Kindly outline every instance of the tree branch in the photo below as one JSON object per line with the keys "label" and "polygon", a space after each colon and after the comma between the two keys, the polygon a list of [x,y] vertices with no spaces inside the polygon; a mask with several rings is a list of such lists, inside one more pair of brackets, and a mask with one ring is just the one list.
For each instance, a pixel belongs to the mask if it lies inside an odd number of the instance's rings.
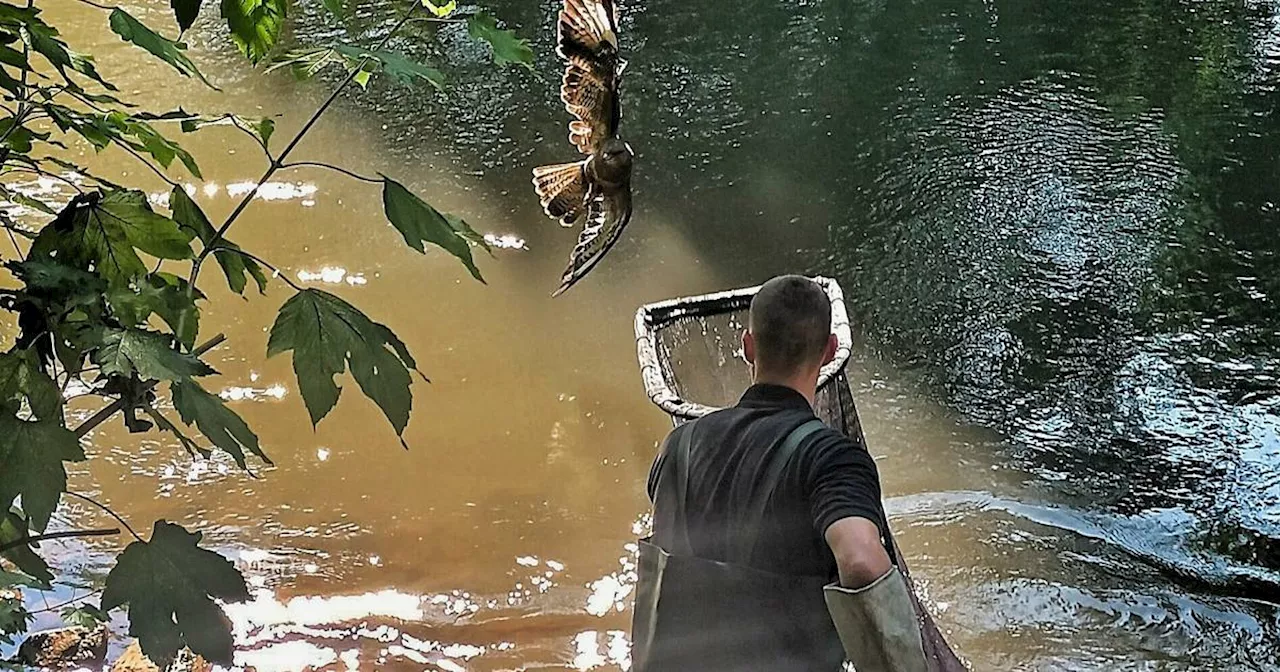
{"label": "tree branch", "polygon": [[[77,438],[82,438],[125,407],[125,401],[118,399],[106,406],[76,428],[74,432]],[[197,347],[192,351],[192,355],[199,356],[212,349],[226,340],[226,335],[218,334],[207,342]],[[144,391],[149,391],[157,385],[159,381],[153,381],[146,385]]]}
{"label": "tree branch", "polygon": [[65,177],[56,174],[36,167],[22,167],[6,166],[4,169],[9,172],[14,172],[29,173],[35,175],[47,177],[65,183],[79,193],[83,193],[83,189]]}
{"label": "tree branch", "polygon": [[[262,186],[284,165],[285,160],[309,132],[338,97],[372,59],[365,56],[312,115],[304,125],[295,135],[276,159],[267,168],[251,190],[247,193],[205,246],[194,262],[188,282],[188,292],[193,293],[204,262],[229,229],[257,195]],[[422,3],[414,2],[408,11],[370,51],[375,52],[382,49],[402,27],[410,21]]]}
{"label": "tree branch", "polygon": [[81,3],[95,8],[107,11],[112,11],[117,8],[112,6],[97,3],[92,0],[77,0]]}
{"label": "tree branch", "polygon": [[446,18],[430,16],[415,17],[412,22],[424,22],[449,24],[460,23],[464,23],[468,20],[464,18]]}
{"label": "tree branch", "polygon": [[32,615],[57,611],[63,608],[88,599],[104,591],[106,587],[100,587],[80,596],[37,610],[29,612]]}
{"label": "tree branch", "polygon": [[323,168],[341,173],[357,180],[377,184],[382,184],[384,180],[369,177],[362,175],[336,165],[315,161],[299,161],[280,165],[281,169],[286,169],[302,167],[314,167]]}
{"label": "tree branch", "polygon": [[183,446],[193,458],[198,454],[208,458],[209,453],[200,449],[198,445],[192,439],[188,437],[170,420],[165,416],[150,403],[146,403],[142,407],[144,411],[155,422],[156,426],[163,431],[167,431],[175,435]]}
{"label": "tree branch", "polygon": [[[105,505],[83,494],[67,491],[65,494],[82,500],[98,508],[108,514],[127,529],[133,537],[139,541],[146,541],[138,535],[128,523],[121,516]],[[120,532],[116,529],[116,533]]]}
{"label": "tree branch", "polygon": [[161,179],[172,187],[177,187],[180,185],[177,182],[167,176],[149,161],[142,156],[138,151],[131,147],[126,143],[117,140],[113,143],[131,154],[147,167]]}
{"label": "tree branch", "polygon": [[17,258],[22,259],[23,254],[13,230],[9,226],[4,226],[6,231],[15,251]]}
{"label": "tree branch", "polygon": [[75,530],[42,534],[41,535],[27,536],[0,545],[0,553],[22,546],[32,545],[43,541],[66,538],[91,537],[114,536],[122,532],[118,527],[108,529],[86,530]]}

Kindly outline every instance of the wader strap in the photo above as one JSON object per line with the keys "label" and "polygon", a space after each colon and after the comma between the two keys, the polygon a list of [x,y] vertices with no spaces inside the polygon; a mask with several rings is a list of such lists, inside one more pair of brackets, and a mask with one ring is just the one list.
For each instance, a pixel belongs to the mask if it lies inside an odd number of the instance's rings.
{"label": "wader strap", "polygon": [[688,422],[677,430],[679,436],[675,438],[674,464],[677,509],[673,517],[672,542],[680,547],[667,550],[680,555],[692,555],[693,551],[688,529],[687,505],[690,476],[692,429],[693,422]]}
{"label": "wader strap", "polygon": [[803,440],[826,425],[820,420],[814,419],[802,424],[789,433],[779,447],[775,449],[769,459],[761,489],[757,493],[744,520],[743,533],[739,535],[738,562],[749,563],[756,542],[763,526],[765,511],[774,491],[777,487],[783,470],[791,460]]}

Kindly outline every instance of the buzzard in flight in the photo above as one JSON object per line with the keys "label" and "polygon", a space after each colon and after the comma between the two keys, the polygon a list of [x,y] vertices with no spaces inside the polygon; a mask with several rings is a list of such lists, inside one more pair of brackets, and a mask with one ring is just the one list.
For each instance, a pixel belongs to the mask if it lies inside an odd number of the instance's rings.
{"label": "buzzard in flight", "polygon": [[619,87],[626,63],[620,55],[616,9],[612,0],[565,0],[558,22],[558,53],[567,62],[560,93],[566,108],[575,118],[569,125],[569,140],[587,158],[574,162],[536,167],[533,172],[535,188],[547,215],[568,227],[585,217],[585,223],[555,296],[562,294],[588,274],[616,243],[631,217],[632,206],[630,182],[633,154],[630,146],[619,137],[620,111]]}

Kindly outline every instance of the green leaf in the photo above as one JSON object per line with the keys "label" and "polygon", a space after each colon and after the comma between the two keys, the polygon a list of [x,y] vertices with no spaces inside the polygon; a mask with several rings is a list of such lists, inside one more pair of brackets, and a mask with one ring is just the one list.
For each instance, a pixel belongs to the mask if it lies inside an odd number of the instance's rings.
{"label": "green leaf", "polygon": [[493,255],[493,250],[491,245],[484,235],[476,231],[462,218],[453,214],[445,213],[444,216],[452,228],[461,236],[469,242],[478,246]]}
{"label": "green leaf", "polygon": [[146,276],[147,267],[138,255],[139,250],[157,258],[178,260],[191,258],[190,238],[184,234],[176,222],[153,211],[142,192],[119,190],[102,194],[98,192],[77,195],[49,226],[45,227],[33,243],[29,258],[44,260],[56,259],[61,264],[96,273],[113,286],[127,286],[132,280]]}
{"label": "green leaf", "polygon": [[373,61],[388,75],[403,84],[412,84],[415,78],[424,80],[442,91],[446,80],[444,74],[437,70],[410,60],[402,55],[393,52],[381,51],[372,51],[346,45],[338,45],[333,48],[353,62],[358,62],[365,59]]}
{"label": "green leaf", "polygon": [[183,422],[189,426],[194,426],[216,446],[231,455],[242,469],[247,469],[245,450],[249,451],[268,464],[273,464],[261,449],[258,438],[241,417],[225,405],[222,398],[208,392],[193,381],[172,383],[171,392],[173,403]]}
{"label": "green leaf", "polygon": [[50,215],[55,215],[58,213],[51,206],[43,201],[13,190],[6,186],[0,184],[0,199],[38,211]]}
{"label": "green leaf", "polygon": [[286,53],[268,69],[268,73],[287,66],[298,80],[310,79],[323,69],[331,65],[338,65],[348,74],[355,73],[353,81],[363,88],[367,86],[371,74],[382,67],[382,62],[372,57],[367,60],[363,58],[364,51],[350,47],[334,47],[293,51]]}
{"label": "green leaf", "polygon": [[110,28],[125,41],[135,44],[168,64],[185,76],[194,76],[210,87],[216,89],[203,75],[185,53],[187,45],[161,36],[140,22],[122,9],[116,7],[110,15]]}
{"label": "green leaf", "polygon": [[[3,552],[0,556],[11,562],[22,572],[36,581],[39,588],[48,589],[54,577],[46,562],[28,544],[15,546]],[[15,509],[10,509],[0,519],[0,546],[8,545],[29,536],[27,522]]]}
{"label": "green leaf", "polygon": [[192,26],[198,16],[203,0],[170,0],[170,5],[174,12],[176,22],[178,23],[180,30],[184,32]]}
{"label": "green leaf", "polygon": [[61,615],[63,620],[67,625],[81,627],[91,631],[95,629],[99,624],[106,623],[110,618],[98,608],[88,604],[83,604],[76,607],[69,607],[62,610]]}
{"label": "green leaf", "polygon": [[184,381],[193,376],[202,376],[214,374],[215,370],[191,354],[178,351],[172,346],[170,337],[164,334],[132,328],[107,330],[102,348],[93,355],[94,362],[100,365],[103,374],[128,377],[136,372],[142,380]]}
{"label": "green leaf", "polygon": [[154,408],[145,409],[149,416],[160,430],[167,431],[173,434],[190,456],[194,457],[198,455],[206,459],[212,456],[212,451],[198,445],[162,413]]}
{"label": "green leaf", "polygon": [[256,124],[251,126],[257,133],[264,145],[269,146],[270,141],[275,129],[275,122],[270,118],[263,118]]}
{"label": "green leaf", "polygon": [[0,568],[0,589],[11,589],[19,587],[39,587],[38,583],[24,574],[10,572]]}
{"label": "green leaf", "polygon": [[383,175],[384,183],[383,199],[385,216],[401,233],[408,245],[419,252],[425,252],[424,243],[432,243],[451,253],[461,261],[475,279],[484,282],[479,270],[475,265],[467,239],[454,228],[444,215],[409,191],[403,185]]}
{"label": "green leaf", "polygon": [[408,421],[412,403],[410,370],[416,370],[416,363],[402,342],[386,326],[374,322],[353,306],[334,295],[315,289],[306,289],[297,293],[282,306],[269,336],[268,358],[290,350],[299,389],[314,426],[336,405],[341,391],[334,381],[334,377],[349,368],[364,394],[379,406],[398,434],[402,435]]}
{"label": "green leaf", "polygon": [[159,163],[167,169],[175,158],[179,159],[193,176],[202,179],[202,175],[193,157],[177,143],[168,139],[138,115],[130,116],[118,111],[109,113],[106,117],[106,124],[114,130],[113,139],[120,141],[122,135],[132,136],[137,141],[125,143],[136,150],[150,154]]}
{"label": "green leaf", "polygon": [[456,0],[449,0],[448,4],[440,5],[436,5],[430,0],[422,0],[422,5],[429,9],[437,18],[445,18],[452,14],[457,8]]}
{"label": "green leaf", "polygon": [[[13,643],[13,636],[21,634],[26,631],[29,624],[34,618],[26,609],[19,593],[11,593],[0,597],[0,644],[9,645]],[[16,576],[0,570],[0,578],[7,576]]]}
{"label": "green leaf", "polygon": [[107,577],[101,605],[104,612],[128,605],[129,635],[137,638],[144,654],[162,669],[167,668],[183,645],[213,663],[229,666],[233,663],[233,641],[230,621],[214,599],[234,602],[248,600],[249,594],[244,579],[231,562],[216,553],[199,547],[203,535],[189,532],[180,526],[161,520],[156,523],[149,542],[134,542],[126,548]]}
{"label": "green leaf", "polygon": [[534,54],[527,41],[517,36],[514,31],[501,29],[497,25],[497,20],[486,12],[469,17],[467,23],[469,35],[474,39],[488,43],[492,47],[495,64],[501,65],[510,63],[524,66],[532,70]]}
{"label": "green leaf", "polygon": [[227,22],[233,41],[241,51],[252,63],[257,64],[267,57],[278,42],[287,14],[287,0],[221,0],[221,15]]}
{"label": "green leaf", "polygon": [[345,13],[345,9],[343,4],[343,0],[323,0],[323,5],[330,14],[337,18],[342,18]]}
{"label": "green leaf", "polygon": [[[230,288],[242,296],[247,285],[246,275],[253,278],[261,294],[265,292],[267,278],[263,270],[255,261],[236,252],[240,247],[224,239],[218,243],[219,249],[214,252],[214,256],[222,269]],[[206,244],[215,237],[215,230],[202,211],[181,186],[175,187],[170,197],[170,204],[174,218],[189,235],[188,239],[198,238]]]}
{"label": "green leaf", "polygon": [[35,258],[24,262],[9,262],[5,264],[6,268],[25,283],[28,296],[33,298],[37,294],[46,304],[55,303],[68,306],[96,303],[107,289],[107,283],[92,273],[61,263],[53,259]]}
{"label": "green leaf", "polygon": [[190,292],[187,280],[168,273],[153,273],[144,280],[136,283],[134,287],[113,289],[107,296],[117,319],[126,326],[143,326],[152,314],[156,314],[170,326],[179,340],[188,350],[192,348],[197,337],[200,314],[194,300],[206,298],[197,290]]}
{"label": "green leaf", "polygon": [[30,70],[30,65],[26,56],[20,51],[8,46],[0,46],[0,64],[6,65],[20,70]]}
{"label": "green leaf", "polygon": [[30,153],[33,147],[33,141],[38,136],[26,127],[20,125],[13,129],[15,120],[12,116],[4,119],[0,119],[0,135],[8,134],[4,144],[9,148],[20,153]]}
{"label": "green leaf", "polygon": [[0,355],[0,413],[6,413],[5,408],[10,405],[16,411],[14,404],[25,398],[33,414],[40,419],[60,422],[63,418],[62,411],[63,400],[57,385],[45,372],[40,365],[35,350],[23,350]]}
{"label": "green leaf", "polygon": [[39,533],[44,530],[66,487],[66,474],[63,461],[83,461],[85,456],[76,436],[58,421],[44,420],[33,422],[6,415],[0,417],[0,508],[7,509],[18,495],[22,497],[22,505],[29,518],[30,527]]}
{"label": "green leaf", "polygon": [[22,38],[29,48],[45,57],[58,71],[68,83],[75,83],[68,78],[67,71],[69,69],[92,79],[110,91],[118,91],[116,87],[102,78],[96,70],[92,57],[71,51],[64,42],[58,38],[58,31],[32,15],[32,19],[23,23]]}
{"label": "green leaf", "polygon": [[43,106],[50,118],[61,131],[77,133],[90,143],[96,150],[101,150],[108,146],[114,141],[123,138],[120,129],[108,123],[106,115],[87,114],[65,106],[52,103],[48,103]]}

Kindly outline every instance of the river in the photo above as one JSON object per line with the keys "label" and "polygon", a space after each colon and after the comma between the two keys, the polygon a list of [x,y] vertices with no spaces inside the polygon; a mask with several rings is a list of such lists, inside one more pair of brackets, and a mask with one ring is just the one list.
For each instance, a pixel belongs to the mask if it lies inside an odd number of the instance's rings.
{"label": "river", "polygon": [[[305,168],[282,173],[231,232],[295,279],[340,293],[402,336],[433,383],[418,384],[404,451],[378,411],[349,385],[335,412],[312,430],[285,358],[265,359],[266,332],[287,292],[278,280],[265,297],[237,298],[212,283],[202,334],[230,337],[209,359],[222,375],[213,383],[257,431],[277,466],[246,475],[222,456],[195,463],[167,436],[97,430],[71,487],[100,497],[140,528],[162,517],[202,531],[249,576],[255,601],[232,608],[243,666],[259,669],[613,670],[627,667],[631,545],[647,508],[643,480],[668,420],[646,400],[636,370],[631,317],[642,302],[745,285],[791,270],[839,278],[858,332],[850,377],[901,546],[953,646],[978,670],[1280,670],[1280,238],[1278,234],[1280,3],[1260,0],[991,0],[625,1],[621,28],[628,59],[623,130],[637,151],[636,216],[620,246],[589,279],[558,300],[548,298],[575,235],[541,216],[527,179],[533,165],[569,159],[552,44],[555,0],[500,0],[491,7],[535,44],[537,71],[495,70],[453,26],[432,43],[410,39],[397,46],[439,63],[453,78],[447,93],[379,84],[341,99],[299,150],[299,157],[392,176],[511,245],[479,261],[489,284],[476,284],[445,254],[415,254],[384,221],[375,188],[331,173]],[[221,93],[167,70],[111,35],[103,12],[64,0],[40,3],[76,48],[98,55],[100,70],[150,107],[280,116],[278,138],[298,128],[330,85],[253,72],[201,23],[189,36],[195,58]],[[213,219],[226,214],[263,168],[252,144],[217,127],[186,138],[206,177],[191,184]],[[366,41],[392,21],[391,3],[362,2],[340,23],[309,2],[299,9],[293,40],[340,35]],[[111,542],[57,546],[60,564],[90,586],[105,573]],[[125,155],[84,156],[102,174],[164,187]],[[165,1],[123,3],[151,25],[171,25]],[[93,513],[65,505],[60,520],[96,523]],[[63,586],[49,601],[82,595],[92,588]]]}

